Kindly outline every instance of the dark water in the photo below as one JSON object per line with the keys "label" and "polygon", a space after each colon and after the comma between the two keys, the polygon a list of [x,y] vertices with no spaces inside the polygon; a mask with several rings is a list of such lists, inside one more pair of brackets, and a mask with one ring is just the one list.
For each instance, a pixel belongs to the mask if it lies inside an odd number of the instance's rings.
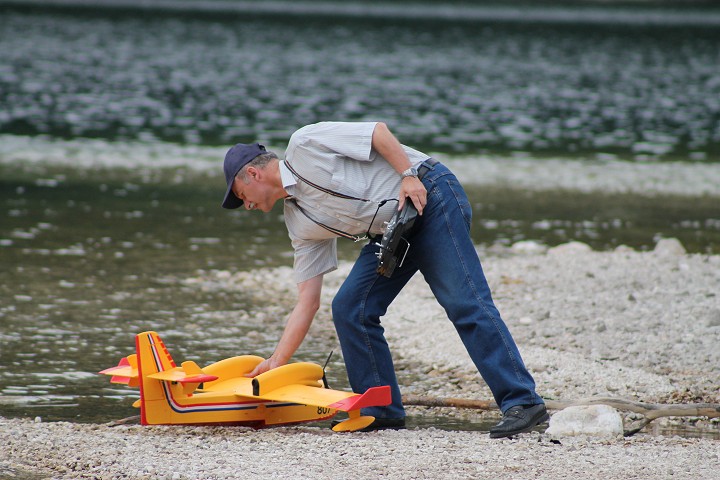
{"label": "dark water", "polygon": [[21,134],[49,133],[53,135],[152,139],[223,144],[254,140],[283,142],[297,126],[321,120],[383,119],[408,143],[428,150],[461,151],[530,149],[537,152],[614,152],[630,157],[655,157],[718,161],[720,153],[720,28],[664,25],[660,26],[627,25],[620,22],[585,24],[535,22],[449,21],[441,18],[409,19],[400,13],[384,18],[350,17],[187,13],[74,10],[24,10],[0,6],[0,131]]}

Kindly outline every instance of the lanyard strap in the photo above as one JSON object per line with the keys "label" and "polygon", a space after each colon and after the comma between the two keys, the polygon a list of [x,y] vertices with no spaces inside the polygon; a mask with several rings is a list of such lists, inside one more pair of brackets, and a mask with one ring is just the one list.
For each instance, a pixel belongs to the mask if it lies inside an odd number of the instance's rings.
{"label": "lanyard strap", "polygon": [[294,176],[301,180],[312,187],[322,192],[339,198],[351,200],[355,200],[365,202],[372,202],[372,200],[361,198],[355,197],[331,190],[316,184],[308,180],[300,175],[286,160],[285,164]]}
{"label": "lanyard strap", "polygon": [[[369,238],[369,231],[372,226],[380,208],[391,199],[379,202],[376,211],[365,234],[361,235],[354,235],[333,227],[327,225],[312,218],[298,203],[296,199],[291,200],[300,211],[304,215],[310,220],[319,226],[338,236],[358,242],[365,240]],[[325,188],[310,181],[301,176],[286,160],[285,164],[294,176],[301,180],[312,187],[322,192],[332,196],[344,199],[373,203],[378,203],[371,200],[348,195]]]}
{"label": "lanyard strap", "polygon": [[[365,234],[361,235],[353,235],[320,222],[311,217],[298,203],[296,199],[291,200],[304,216],[319,226],[336,235],[357,242],[365,240],[371,237],[369,233],[380,209],[383,206],[389,201],[398,201],[398,199],[388,199],[377,202],[344,194],[325,188],[310,181],[301,176],[286,160],[285,164],[293,175],[312,187],[322,192],[342,199],[353,200],[372,203],[378,203],[378,206]],[[432,158],[428,158],[418,169],[418,177],[421,181],[427,171],[439,162]]]}
{"label": "lanyard strap", "polygon": [[300,211],[304,215],[310,220],[319,226],[338,236],[358,242],[365,240],[369,238],[368,233],[369,231],[362,235],[356,235],[350,234],[344,231],[327,225],[314,219],[299,205],[295,199],[290,199]]}

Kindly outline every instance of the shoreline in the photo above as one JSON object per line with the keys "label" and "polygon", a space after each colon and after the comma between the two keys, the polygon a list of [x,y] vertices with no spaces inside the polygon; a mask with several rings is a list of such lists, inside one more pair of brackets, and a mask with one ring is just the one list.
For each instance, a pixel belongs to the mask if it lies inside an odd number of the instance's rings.
{"label": "shoreline", "polygon": [[[313,424],[257,430],[242,427],[118,426],[34,422],[28,419],[0,419],[0,441],[9,446],[0,455],[0,473],[31,469],[53,478],[233,478],[239,476],[306,478],[359,478],[384,476],[391,478],[473,478],[497,475],[519,478],[677,478],[714,479],[720,466],[720,439],[656,435],[644,431],[630,438],[552,437],[535,431],[510,440],[490,440],[486,432],[450,431],[427,428],[340,435]],[[568,400],[591,396],[609,396],[656,403],[719,403],[720,372],[714,368],[720,361],[715,342],[720,331],[720,310],[715,290],[720,281],[720,255],[686,254],[677,242],[663,241],[652,252],[637,252],[621,247],[612,252],[594,252],[582,244],[571,243],[549,249],[526,242],[506,249],[480,253],[497,304],[537,384],[541,397]],[[403,393],[483,399],[492,398],[426,285],[417,275],[394,303],[383,321],[395,356]],[[293,295],[295,287],[285,267],[235,273],[212,271],[188,280],[200,289],[208,282],[230,291],[263,281],[268,286],[263,295]],[[347,262],[326,277],[322,306],[309,335],[326,335],[331,326],[328,302],[351,266]],[[720,430],[718,420],[689,419],[711,431]],[[421,407],[410,407],[411,416],[433,413]],[[478,412],[456,411],[446,414],[478,417]]]}
{"label": "shoreline", "polygon": [[[508,155],[479,153],[474,155],[427,152],[432,156],[447,165],[462,181],[466,187],[483,187],[490,186],[528,190],[536,192],[559,190],[583,193],[632,194],[646,197],[673,196],[709,198],[720,198],[720,163],[693,161],[666,161],[650,158],[640,161],[599,153],[595,158],[559,156],[535,156],[526,152],[516,152]],[[179,170],[176,182],[189,175],[218,176],[218,159],[223,158],[227,148],[197,145],[182,145],[163,142],[145,142],[139,141],[117,142],[100,139],[80,138],[65,140],[44,136],[24,136],[0,134],[0,166],[15,167],[34,172],[57,168],[92,170],[121,169],[141,172],[148,182],[157,181],[152,173],[169,169]],[[284,156],[284,146],[270,145],[267,147]]]}
{"label": "shoreline", "polygon": [[632,4],[620,1],[615,2],[589,1],[567,4],[520,2],[507,4],[497,2],[484,5],[455,3],[438,6],[421,2],[399,3],[362,2],[332,3],[328,2],[246,1],[207,0],[199,4],[181,0],[145,0],[141,2],[126,0],[1,0],[0,6],[29,9],[40,8],[63,10],[91,11],[109,13],[157,13],[171,15],[235,16],[240,15],[269,16],[288,16],[322,18],[335,18],[356,20],[381,19],[444,22],[483,23],[492,22],[514,24],[529,23],[555,25],[619,25],[627,27],[713,27],[720,25],[720,16],[716,7],[709,2],[697,2],[657,1],[649,0]]}

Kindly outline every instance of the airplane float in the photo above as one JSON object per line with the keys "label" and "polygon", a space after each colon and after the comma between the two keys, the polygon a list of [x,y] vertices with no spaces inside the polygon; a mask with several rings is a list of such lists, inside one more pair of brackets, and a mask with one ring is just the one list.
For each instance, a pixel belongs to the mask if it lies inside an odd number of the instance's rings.
{"label": "airplane float", "polygon": [[118,365],[98,372],[112,377],[111,382],[140,388],[140,398],[132,406],[139,407],[142,425],[177,424],[220,424],[247,425],[259,428],[270,425],[280,425],[329,419],[340,411],[347,412],[349,418],[334,426],[333,431],[358,431],[371,424],[375,417],[361,415],[360,408],[387,405],[391,402],[390,386],[371,387],[363,394],[334,390],[327,387],[323,367],[313,363],[301,362],[284,365],[252,378],[244,377],[265,359],[258,356],[246,355],[228,358],[201,368],[195,362],[187,361],[177,366],[158,334],[152,330],[135,335],[136,353],[121,359]]}

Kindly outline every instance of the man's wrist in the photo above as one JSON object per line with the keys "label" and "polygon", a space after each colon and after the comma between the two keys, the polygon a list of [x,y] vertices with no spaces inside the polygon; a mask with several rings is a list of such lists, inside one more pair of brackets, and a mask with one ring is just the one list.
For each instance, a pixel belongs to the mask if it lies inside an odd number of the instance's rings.
{"label": "man's wrist", "polygon": [[412,166],[407,169],[401,173],[401,177],[403,178],[410,177],[418,177],[418,171],[414,166],[413,168]]}
{"label": "man's wrist", "polygon": [[284,365],[289,361],[289,358],[285,358],[277,353],[278,352],[274,352],[268,359],[268,360],[273,366],[273,368]]}

